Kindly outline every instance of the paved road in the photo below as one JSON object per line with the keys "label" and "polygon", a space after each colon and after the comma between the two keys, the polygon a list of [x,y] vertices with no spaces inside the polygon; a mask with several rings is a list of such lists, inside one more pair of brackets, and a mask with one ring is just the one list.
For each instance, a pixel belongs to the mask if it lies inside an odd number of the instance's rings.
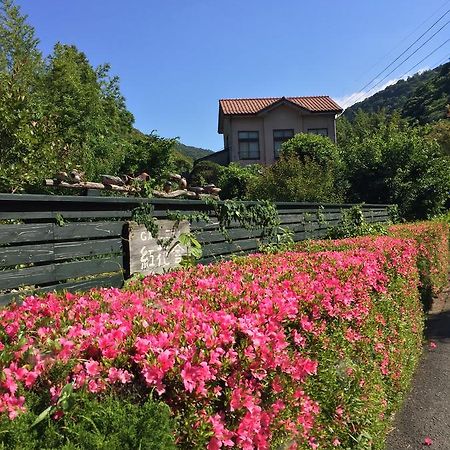
{"label": "paved road", "polygon": [[[434,304],[428,318],[426,336],[428,341],[436,344],[435,348],[428,343],[425,348],[423,357],[415,376],[411,392],[403,407],[402,411],[397,415],[393,430],[387,439],[386,450],[413,450],[429,448],[431,450],[450,450],[450,292],[446,291]],[[431,438],[432,443],[429,447],[423,444],[426,437]]]}

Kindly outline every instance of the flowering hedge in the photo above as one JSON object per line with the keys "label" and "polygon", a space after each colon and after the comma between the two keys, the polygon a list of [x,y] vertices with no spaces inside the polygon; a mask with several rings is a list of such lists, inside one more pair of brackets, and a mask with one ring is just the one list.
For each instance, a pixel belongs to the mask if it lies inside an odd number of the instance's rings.
{"label": "flowering hedge", "polygon": [[[421,297],[426,309],[430,306],[433,295],[437,294],[447,285],[450,260],[449,255],[449,226],[444,222],[437,221],[435,222],[422,222],[402,224],[390,226],[388,230],[390,236],[399,238],[412,240],[417,250],[417,263],[419,272]],[[362,246],[367,249],[375,250],[377,244],[373,237],[365,237],[351,238],[336,240],[330,240],[304,241],[296,244],[296,249],[303,251],[316,251],[355,249]]]}
{"label": "flowering hedge", "polygon": [[417,250],[414,241],[388,237],[354,239],[354,248],[341,251],[311,252],[289,252],[272,255],[255,255],[239,260],[151,277],[131,285],[125,290],[111,289],[95,290],[83,295],[48,295],[44,298],[28,297],[21,306],[10,306],[0,311],[0,344],[1,348],[0,411],[12,418],[27,412],[29,394],[47,396],[56,407],[55,420],[64,412],[58,408],[58,399],[64,386],[71,382],[74,389],[100,397],[109,392],[139,392],[143,399],[151,392],[168,404],[177,420],[177,439],[180,447],[213,450],[222,448],[263,449],[280,445],[292,449],[365,447],[380,448],[391,416],[407,387],[420,353],[423,320],[418,294]]}
{"label": "flowering hedge", "polygon": [[408,224],[394,225],[389,228],[390,235],[401,238],[409,238],[415,240],[418,251],[418,262],[421,281],[425,290],[428,290],[431,295],[435,295],[447,285],[448,281],[449,259],[449,225],[444,222],[423,222]]}

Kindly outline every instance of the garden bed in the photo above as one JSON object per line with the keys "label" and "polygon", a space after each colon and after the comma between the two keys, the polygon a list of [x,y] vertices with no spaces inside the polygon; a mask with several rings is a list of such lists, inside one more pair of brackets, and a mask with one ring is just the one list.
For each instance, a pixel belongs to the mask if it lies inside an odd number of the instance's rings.
{"label": "garden bed", "polygon": [[[245,449],[288,448],[381,448],[392,417],[407,390],[421,352],[423,316],[419,293],[418,245],[413,225],[407,239],[386,236],[322,242],[306,251],[251,256],[215,265],[198,267],[136,281],[123,290],[113,289],[95,290],[83,295],[48,295],[42,298],[28,297],[21,306],[12,306],[0,311],[1,361],[0,408],[4,413],[0,423],[0,441],[8,448],[52,448],[78,448],[81,437],[96,435],[95,448],[136,448],[170,448],[172,433],[179,448],[212,449],[232,447]],[[105,413],[84,419],[93,401],[97,411],[116,401],[125,406],[135,431],[132,437],[112,428],[102,432],[106,420],[114,421]],[[164,418],[160,422],[139,416],[133,405],[149,404],[147,410]],[[153,427],[159,434],[170,434],[169,440],[151,443],[147,438]],[[448,228],[441,227],[436,233],[442,245],[447,242]],[[434,261],[435,250],[431,244],[430,253],[420,256]],[[116,436],[115,447],[106,440]],[[442,271],[443,265],[430,265]],[[417,236],[424,231],[418,225]]]}

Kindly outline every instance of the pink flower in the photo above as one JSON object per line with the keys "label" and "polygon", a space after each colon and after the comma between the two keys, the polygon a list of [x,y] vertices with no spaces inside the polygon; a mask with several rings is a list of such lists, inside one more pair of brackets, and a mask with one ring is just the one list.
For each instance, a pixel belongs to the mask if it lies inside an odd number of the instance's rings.
{"label": "pink flower", "polygon": [[92,377],[93,377],[97,376],[100,372],[100,365],[98,361],[95,361],[91,359],[85,363],[86,373]]}
{"label": "pink flower", "polygon": [[430,340],[429,346],[430,350],[434,350],[437,346],[437,344],[435,342],[431,341]]}
{"label": "pink flower", "polygon": [[129,383],[133,378],[132,374],[125,370],[119,369],[113,367],[109,369],[108,374],[108,381],[111,383],[121,382],[123,384]]}
{"label": "pink flower", "polygon": [[433,440],[429,437],[425,437],[424,442],[423,440],[423,445],[427,446],[431,446],[433,444]]}
{"label": "pink flower", "polygon": [[181,371],[181,375],[185,389],[189,392],[191,392],[195,389],[196,383],[195,378],[196,372],[195,370],[189,362],[187,362],[184,367]]}

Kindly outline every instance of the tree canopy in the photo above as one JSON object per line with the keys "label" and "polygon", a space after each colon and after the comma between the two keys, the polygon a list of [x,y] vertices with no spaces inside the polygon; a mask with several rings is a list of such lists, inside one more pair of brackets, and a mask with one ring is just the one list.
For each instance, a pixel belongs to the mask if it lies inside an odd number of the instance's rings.
{"label": "tree canopy", "polygon": [[175,151],[176,140],[137,132],[133,127],[134,116],[126,109],[125,98],[121,95],[118,77],[112,76],[108,63],[94,68],[85,54],[72,45],[56,44],[51,55],[45,58],[38,49],[38,39],[33,28],[12,0],[0,0],[0,191],[13,192],[42,190],[43,180],[58,171],[65,171],[76,168],[84,172],[86,179],[96,181],[100,174],[136,173],[143,170],[155,177],[178,167],[189,171],[191,161]]}

